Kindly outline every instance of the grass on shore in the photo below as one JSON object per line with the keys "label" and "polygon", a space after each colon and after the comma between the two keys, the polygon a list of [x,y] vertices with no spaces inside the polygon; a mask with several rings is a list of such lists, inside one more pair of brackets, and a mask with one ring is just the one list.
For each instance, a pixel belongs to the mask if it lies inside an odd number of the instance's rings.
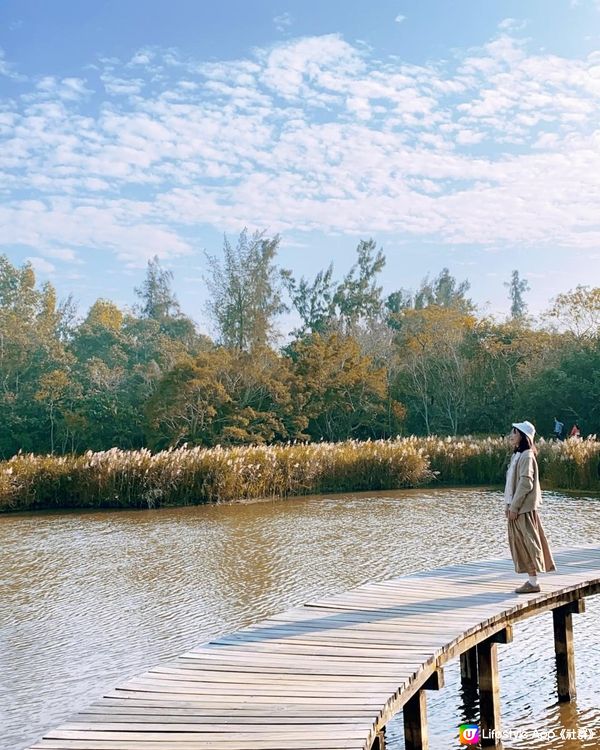
{"label": "grass on shore", "polygon": [[[457,485],[502,484],[509,456],[507,441],[502,438],[467,438],[409,437],[381,441],[299,444],[221,448],[182,447],[153,454],[149,450],[125,451],[115,448],[102,452],[62,456],[19,454],[0,464],[0,511],[71,508],[149,508],[231,501],[253,498],[281,498],[295,495],[403,488],[432,484]],[[543,487],[599,491],[600,443],[593,437],[585,440],[575,439],[559,443],[538,441],[538,458]]]}

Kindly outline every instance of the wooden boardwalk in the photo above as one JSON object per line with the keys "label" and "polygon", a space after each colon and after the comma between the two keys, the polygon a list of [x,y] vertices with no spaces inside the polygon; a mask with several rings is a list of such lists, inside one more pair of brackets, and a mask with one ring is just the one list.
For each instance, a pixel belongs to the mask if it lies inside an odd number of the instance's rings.
{"label": "wooden boardwalk", "polygon": [[32,746],[32,750],[340,750],[366,750],[378,741],[378,733],[395,713],[414,703],[425,687],[440,687],[441,666],[449,660],[482,647],[510,629],[510,624],[541,612],[560,608],[567,613],[583,609],[576,600],[600,592],[600,547],[589,546],[556,552],[558,572],[542,577],[543,592],[531,595],[516,595],[513,588],[524,579],[516,575],[509,560],[496,560],[446,567],[369,584],[300,606],[198,647],[171,662],[161,664],[117,688]]}

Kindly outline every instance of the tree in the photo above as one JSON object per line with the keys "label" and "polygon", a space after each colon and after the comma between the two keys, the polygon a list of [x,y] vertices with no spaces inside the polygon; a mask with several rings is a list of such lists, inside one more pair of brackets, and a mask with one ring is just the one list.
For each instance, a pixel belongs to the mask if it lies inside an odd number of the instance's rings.
{"label": "tree", "polygon": [[55,432],[57,417],[62,403],[69,394],[70,380],[68,374],[62,370],[54,370],[41,376],[39,389],[35,394],[35,399],[46,406],[50,421],[50,452],[53,454],[55,450]]}
{"label": "tree", "polygon": [[329,332],[336,330],[347,334],[362,321],[378,317],[382,309],[381,288],[376,282],[376,278],[385,265],[386,261],[382,251],[377,249],[375,240],[360,240],[356,249],[357,260],[340,283],[333,281],[333,264],[324,271],[319,271],[311,283],[303,277],[296,282],[290,270],[283,270],[282,276],[293,306],[301,318],[302,326],[293,333],[298,338],[308,334],[317,333],[325,335]]}
{"label": "tree", "polygon": [[336,290],[334,297],[334,303],[344,330],[348,331],[361,320],[368,319],[376,316],[380,313],[382,305],[381,295],[382,289],[376,282],[376,278],[385,265],[386,261],[382,251],[378,250],[374,239],[360,241],[356,250],[358,256],[357,260]]}
{"label": "tree", "polygon": [[371,358],[363,355],[357,342],[351,337],[333,333],[325,337],[315,334],[295,343],[292,350],[294,370],[302,389],[302,412],[309,420],[307,430],[312,439],[334,441],[357,438],[390,436],[390,413],[392,435],[398,432],[404,416],[404,407],[396,401],[388,402],[386,368],[374,364]]}
{"label": "tree", "polygon": [[385,309],[388,313],[387,321],[390,327],[395,327],[394,316],[408,308],[413,307],[413,296],[410,290],[406,289],[400,289],[391,293],[385,300]]}
{"label": "tree", "polygon": [[475,324],[475,318],[454,307],[447,308],[436,305],[429,305],[421,309],[405,309],[399,318],[396,339],[400,364],[398,392],[405,396],[414,431],[430,434],[434,432],[457,434],[464,426],[469,388],[469,359],[467,355],[467,338]]}
{"label": "tree", "polygon": [[156,255],[148,263],[145,277],[141,287],[133,289],[142,302],[136,310],[143,319],[157,322],[160,333],[174,340],[180,341],[190,348],[201,347],[201,340],[206,338],[198,335],[193,321],[182,312],[176,296],[172,289],[173,272],[162,268]]}
{"label": "tree", "polygon": [[552,307],[546,314],[546,318],[557,323],[562,328],[577,338],[595,338],[600,336],[600,287],[591,288],[587,286],[578,285],[575,289],[559,295],[554,299]]}
{"label": "tree", "polygon": [[203,445],[228,444],[254,444],[308,438],[302,431],[307,422],[298,400],[299,388],[288,359],[280,356],[269,349],[248,353],[219,347],[194,358],[183,359],[161,379],[155,392],[148,402],[147,413],[151,443],[155,447],[175,446],[184,443]]}
{"label": "tree", "polygon": [[287,270],[282,271],[282,279],[290,297],[293,307],[301,317],[302,326],[294,331],[293,335],[298,338],[311,333],[324,333],[328,330],[335,315],[335,284],[332,279],[333,271],[333,263],[326,270],[322,270],[317,273],[312,283],[303,277],[298,282],[294,278],[291,271]]}
{"label": "tree", "polygon": [[160,321],[173,317],[177,317],[181,313],[179,303],[171,287],[173,279],[173,272],[162,268],[157,255],[148,261],[146,275],[140,287],[133,289],[141,301],[139,311],[142,317]]}
{"label": "tree", "polygon": [[530,290],[529,284],[525,279],[521,279],[518,270],[513,270],[510,282],[504,282],[504,286],[508,288],[509,292],[509,298],[511,302],[510,315],[511,319],[515,321],[521,321],[526,317],[527,311],[527,306],[524,300],[524,294]]}
{"label": "tree", "polygon": [[471,286],[468,279],[458,283],[455,277],[451,275],[448,268],[443,268],[440,274],[431,281],[428,276],[421,282],[420,287],[414,295],[413,304],[414,309],[423,309],[430,306],[435,306],[443,308],[453,308],[468,313],[473,311],[474,307],[471,301],[465,296]]}
{"label": "tree", "polygon": [[196,358],[189,357],[182,359],[160,379],[154,392],[146,404],[146,413],[150,443],[156,450],[185,443],[192,445],[213,445],[217,443],[222,430],[225,409],[231,401],[220,375],[223,368],[228,368],[230,361],[227,350],[220,350],[214,353],[202,353]]}
{"label": "tree", "polygon": [[102,299],[98,299],[89,310],[87,315],[78,327],[71,342],[71,349],[76,356],[78,361],[84,362],[93,357],[98,357],[111,366],[123,365],[127,359],[125,349],[127,344],[125,335],[123,331],[124,313],[112,302]]}
{"label": "tree", "polygon": [[234,249],[225,236],[222,259],[206,254],[211,270],[206,278],[210,294],[207,310],[216,329],[219,342],[225,346],[240,351],[248,351],[268,345],[275,337],[274,317],[286,310],[280,291],[281,280],[274,262],[280,242],[279,236],[269,239],[264,237],[264,233],[255,233],[250,239],[245,229],[240,235],[237,245]]}
{"label": "tree", "polygon": [[558,414],[567,425],[577,422],[581,426],[583,434],[593,434],[600,435],[600,337],[577,339],[556,336],[552,336],[555,346],[546,347],[547,354],[542,362],[528,366],[528,378],[524,380],[514,400],[521,413],[527,411],[535,421],[539,433],[550,435],[552,429],[554,416]]}
{"label": "tree", "polygon": [[521,397],[535,373],[554,367],[556,350],[561,348],[563,342],[546,332],[532,329],[517,320],[498,323],[492,319],[480,319],[473,328],[468,353],[471,375],[468,386],[469,396],[467,403],[466,418],[469,432],[503,434],[512,420],[524,413],[530,414],[529,406]]}
{"label": "tree", "polygon": [[[53,450],[57,441],[64,438],[63,425],[57,414],[58,380],[54,373],[68,373],[72,360],[65,346],[61,333],[66,330],[68,306],[57,304],[55,289],[50,283],[44,283],[40,289],[36,287],[35,274],[30,262],[17,269],[4,254],[0,259],[0,417],[4,428],[0,437],[0,451],[5,458],[20,450]],[[42,400],[53,405],[48,409],[41,409],[38,394],[44,394]]]}

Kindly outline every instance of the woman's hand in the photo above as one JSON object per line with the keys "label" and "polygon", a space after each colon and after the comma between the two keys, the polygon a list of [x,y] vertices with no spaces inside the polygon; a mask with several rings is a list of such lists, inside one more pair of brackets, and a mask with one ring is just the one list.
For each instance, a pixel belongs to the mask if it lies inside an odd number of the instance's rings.
{"label": "woman's hand", "polygon": [[508,513],[508,519],[511,521],[513,521],[517,519],[518,517],[518,513],[514,511],[509,510]]}

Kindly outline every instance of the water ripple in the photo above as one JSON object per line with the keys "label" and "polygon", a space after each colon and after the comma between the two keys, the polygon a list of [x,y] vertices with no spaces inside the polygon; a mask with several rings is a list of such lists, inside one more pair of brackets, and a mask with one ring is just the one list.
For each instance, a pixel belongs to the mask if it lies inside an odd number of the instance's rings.
{"label": "water ripple", "polygon": [[[23,747],[119,682],[193,646],[300,603],[373,581],[454,562],[507,554],[501,495],[497,491],[457,489],[371,493],[238,505],[137,512],[18,515],[0,517],[2,608],[0,612],[0,698],[1,750]],[[578,700],[566,706],[555,701],[551,617],[544,615],[516,627],[514,644],[501,648],[502,694],[505,727],[595,727],[600,737],[600,715],[596,681],[600,663],[596,643],[600,606],[592,599],[587,614],[576,618],[578,669]],[[546,493],[543,519],[553,546],[598,542],[600,507],[599,499]],[[447,667],[446,689],[430,696],[431,750],[457,746],[456,728],[464,711],[456,663]],[[393,750],[403,747],[401,721],[388,725],[388,746]],[[551,747],[572,750],[597,745],[558,739]],[[519,750],[548,746],[529,739]]]}

